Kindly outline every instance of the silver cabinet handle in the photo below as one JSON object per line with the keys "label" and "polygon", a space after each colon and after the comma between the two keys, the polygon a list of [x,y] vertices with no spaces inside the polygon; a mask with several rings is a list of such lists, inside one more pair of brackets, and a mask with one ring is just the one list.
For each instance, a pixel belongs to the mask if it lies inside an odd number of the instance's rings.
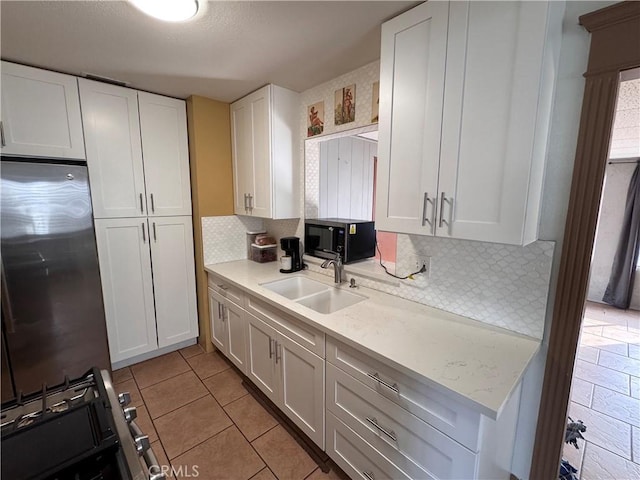
{"label": "silver cabinet handle", "polygon": [[392,430],[388,430],[385,428],[379,425],[376,418],[374,417],[366,417],[366,420],[382,433],[391,439],[395,442],[397,442],[397,438],[396,434]]}
{"label": "silver cabinet handle", "polygon": [[228,288],[228,287],[222,284],[217,284],[218,287],[222,290],[227,290]]}
{"label": "silver cabinet handle", "polygon": [[0,138],[1,146],[4,147],[6,146],[5,135],[4,130],[3,123],[4,122],[0,121]]}
{"label": "silver cabinet handle", "polygon": [[[435,228],[434,222],[436,208],[434,200],[429,198],[428,192],[425,192],[424,195],[423,205],[422,220],[422,226],[426,226],[424,225],[427,224],[431,227],[432,234]],[[430,202],[432,205],[432,212],[431,219],[427,218],[427,209]]]}
{"label": "silver cabinet handle", "polygon": [[244,205],[245,213],[247,213],[248,209],[248,195],[246,192],[244,195]]}
{"label": "silver cabinet handle", "polygon": [[224,323],[226,320],[226,312],[225,314],[226,307],[225,305],[221,305],[222,316],[221,318]]}
{"label": "silver cabinet handle", "polygon": [[441,192],[440,206],[439,227],[439,228],[443,228],[443,224],[449,225],[448,224],[446,220],[444,220],[443,212],[444,206],[445,200],[446,202],[445,192]]}
{"label": "silver cabinet handle", "polygon": [[153,232],[154,242],[157,242],[156,229],[156,224],[157,223],[153,222]]}
{"label": "silver cabinet handle", "polygon": [[250,211],[253,210],[253,196],[252,194],[248,194],[249,204],[249,209]]}
{"label": "silver cabinet handle", "polygon": [[218,302],[218,319],[221,320],[223,319],[221,307],[222,307],[222,304]]}
{"label": "silver cabinet handle", "polygon": [[153,193],[152,193],[151,192],[150,196],[152,211],[154,214],[155,212],[154,195]]}
{"label": "silver cabinet handle", "polygon": [[143,243],[146,243],[146,239],[145,228],[144,221],[142,224],[141,222],[142,234]]}
{"label": "silver cabinet handle", "polygon": [[391,384],[382,379],[377,372],[373,373],[366,373],[368,374],[366,375],[375,380],[380,384],[388,388],[398,394],[400,393],[399,390],[397,383],[395,383]]}
{"label": "silver cabinet handle", "polygon": [[274,341],[273,339],[269,338],[269,358],[271,359],[273,356],[273,349],[272,344]]}
{"label": "silver cabinet handle", "polygon": [[277,365],[280,360],[281,362],[281,357],[282,345],[278,343],[280,342],[275,341],[275,362]]}
{"label": "silver cabinet handle", "polygon": [[144,213],[143,199],[143,195],[141,192],[139,195],[140,203],[141,213]]}
{"label": "silver cabinet handle", "polygon": [[363,470],[362,475],[369,480],[375,480],[375,477],[373,473],[374,472],[364,471]]}

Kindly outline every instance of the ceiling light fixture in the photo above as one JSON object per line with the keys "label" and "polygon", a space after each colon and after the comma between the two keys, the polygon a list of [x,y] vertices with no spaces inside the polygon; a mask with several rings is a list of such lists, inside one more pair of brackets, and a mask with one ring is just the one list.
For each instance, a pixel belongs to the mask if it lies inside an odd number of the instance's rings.
{"label": "ceiling light fixture", "polygon": [[178,22],[187,20],[195,16],[199,7],[198,0],[129,0],[134,6],[146,14],[158,19],[171,22]]}

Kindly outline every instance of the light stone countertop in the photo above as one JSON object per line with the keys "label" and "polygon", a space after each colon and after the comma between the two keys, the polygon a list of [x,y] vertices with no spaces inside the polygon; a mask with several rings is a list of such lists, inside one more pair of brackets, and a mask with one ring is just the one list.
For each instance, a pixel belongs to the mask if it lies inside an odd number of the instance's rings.
{"label": "light stone countertop", "polygon": [[[369,299],[330,314],[321,314],[260,286],[266,282],[291,276],[279,272],[279,262],[261,263],[245,260],[232,262],[205,265],[206,271],[223,277],[229,283],[387,364],[413,378],[437,389],[489,417],[495,419],[521,380],[524,373],[541,345],[538,340],[361,286],[355,291]],[[332,278],[304,270],[296,273],[333,286]],[[349,289],[347,283],[338,288]]]}

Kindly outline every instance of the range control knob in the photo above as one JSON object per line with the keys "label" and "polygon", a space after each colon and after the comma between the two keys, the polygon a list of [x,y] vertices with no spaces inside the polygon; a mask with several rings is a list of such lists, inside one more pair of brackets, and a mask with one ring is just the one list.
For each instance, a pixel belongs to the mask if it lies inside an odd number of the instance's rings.
{"label": "range control knob", "polygon": [[150,443],[148,435],[141,435],[135,437],[134,440],[136,447],[136,448],[138,455],[142,456],[150,447]]}
{"label": "range control knob", "polygon": [[131,396],[129,392],[119,393],[118,398],[119,404],[123,407],[124,407],[128,406],[131,402]]}
{"label": "range control knob", "polygon": [[124,409],[124,416],[128,424],[132,421],[137,418],[137,411],[135,407],[128,407]]}

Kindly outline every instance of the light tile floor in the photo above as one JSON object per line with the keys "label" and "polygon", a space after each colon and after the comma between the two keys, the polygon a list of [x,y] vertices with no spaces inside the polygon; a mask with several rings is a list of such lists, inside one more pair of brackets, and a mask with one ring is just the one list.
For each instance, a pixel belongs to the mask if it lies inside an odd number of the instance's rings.
{"label": "light tile floor", "polygon": [[174,468],[170,478],[197,478],[203,480],[338,480],[345,478],[344,473],[334,471],[324,474],[306,452],[266,409],[250,395],[242,385],[242,379],[223,357],[216,353],[206,353],[197,345],[113,372],[113,382],[118,392],[129,391],[132,396],[132,404],[137,406],[139,427],[151,438],[152,446],[162,465]]}
{"label": "light tile floor", "polygon": [[584,441],[578,440],[579,450],[570,445],[564,446],[564,457],[577,469],[581,480],[635,480],[640,479],[640,312],[631,310],[625,311],[601,304],[587,302],[581,330],[581,336],[573,375],[569,413],[574,421],[582,420],[587,427]]}

